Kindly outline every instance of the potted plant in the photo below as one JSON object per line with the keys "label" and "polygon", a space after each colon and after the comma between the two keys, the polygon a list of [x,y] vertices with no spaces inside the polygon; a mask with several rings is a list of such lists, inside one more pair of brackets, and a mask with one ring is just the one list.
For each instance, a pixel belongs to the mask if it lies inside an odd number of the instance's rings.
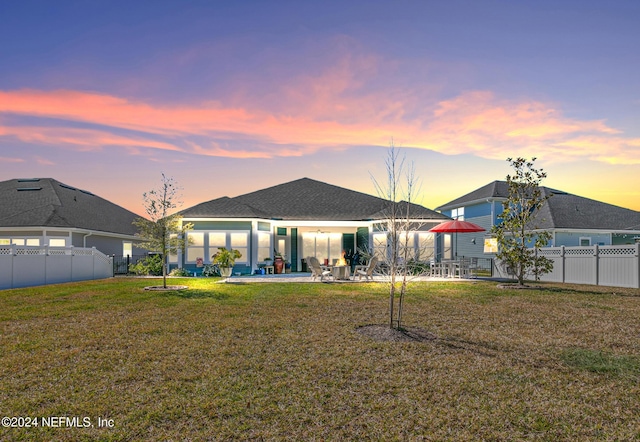
{"label": "potted plant", "polygon": [[235,260],[241,257],[241,253],[237,250],[233,249],[228,249],[221,247],[217,253],[212,256],[212,261],[217,264],[218,264],[220,271],[222,277],[227,277],[231,276],[233,267],[235,263]]}
{"label": "potted plant", "polygon": [[275,274],[280,274],[284,273],[284,256],[274,249],[275,252],[274,263]]}

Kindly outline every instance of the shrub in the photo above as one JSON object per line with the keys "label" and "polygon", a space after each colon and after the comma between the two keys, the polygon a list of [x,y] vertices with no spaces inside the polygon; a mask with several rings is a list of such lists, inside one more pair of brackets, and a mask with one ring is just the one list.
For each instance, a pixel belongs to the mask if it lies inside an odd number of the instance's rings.
{"label": "shrub", "polygon": [[191,276],[191,273],[185,269],[183,268],[173,268],[169,274],[171,276],[186,277]]}
{"label": "shrub", "polygon": [[220,271],[218,265],[212,264],[209,264],[205,265],[202,272],[202,276],[208,277],[212,277],[221,276]]}
{"label": "shrub", "polygon": [[139,261],[135,264],[131,264],[129,267],[129,271],[134,273],[137,275],[150,275],[157,276],[162,275],[162,259],[160,255],[151,255]]}

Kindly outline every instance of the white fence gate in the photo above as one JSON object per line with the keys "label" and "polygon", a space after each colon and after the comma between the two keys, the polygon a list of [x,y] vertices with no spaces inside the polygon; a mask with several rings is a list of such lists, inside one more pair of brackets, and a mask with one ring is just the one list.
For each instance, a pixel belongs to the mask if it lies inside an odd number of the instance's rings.
{"label": "white fence gate", "polygon": [[553,271],[541,277],[542,281],[598,285],[622,287],[640,288],[640,244],[633,245],[576,247],[560,247],[542,248],[537,250],[538,255],[547,257],[554,262]]}
{"label": "white fence gate", "polygon": [[0,289],[16,288],[74,281],[108,278],[113,276],[113,267],[112,258],[93,248],[57,247],[47,247],[6,245],[0,247]]}

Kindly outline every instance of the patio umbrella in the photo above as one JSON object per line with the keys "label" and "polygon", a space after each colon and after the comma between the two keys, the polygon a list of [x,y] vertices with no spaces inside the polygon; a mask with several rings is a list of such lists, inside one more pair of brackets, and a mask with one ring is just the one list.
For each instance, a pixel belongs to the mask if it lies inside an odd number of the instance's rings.
{"label": "patio umbrella", "polygon": [[457,258],[457,233],[464,233],[481,232],[487,230],[482,227],[476,224],[466,221],[458,220],[454,220],[446,221],[430,229],[429,232],[440,233],[456,233],[456,251],[455,255]]}

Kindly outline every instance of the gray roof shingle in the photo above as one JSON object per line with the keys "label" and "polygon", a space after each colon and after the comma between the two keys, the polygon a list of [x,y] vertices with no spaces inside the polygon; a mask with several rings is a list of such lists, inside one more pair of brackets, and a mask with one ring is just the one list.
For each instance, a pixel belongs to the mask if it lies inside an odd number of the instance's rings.
{"label": "gray roof shingle", "polygon": [[[619,230],[640,230],[640,212],[582,197],[546,187],[542,187],[543,195],[552,195],[540,211],[535,222],[536,227],[547,229],[576,229]],[[501,200],[508,198],[508,187],[506,181],[494,181],[461,197],[453,200],[439,207],[438,210],[445,210],[480,202],[488,199]]]}
{"label": "gray roof shingle", "polygon": [[90,192],[78,189],[50,178],[39,178],[26,180],[16,179],[0,182],[0,227],[21,227],[76,228],[118,234],[132,235],[136,233],[136,229],[132,222],[139,216]]}
{"label": "gray roof shingle", "polygon": [[[220,218],[224,217],[322,221],[357,221],[378,219],[386,206],[386,201],[377,197],[307,178],[303,178],[232,198],[224,197],[197,205],[182,211],[181,214],[186,217],[194,217],[198,216]],[[445,216],[422,206],[414,205],[416,218],[441,219],[449,219]]]}

